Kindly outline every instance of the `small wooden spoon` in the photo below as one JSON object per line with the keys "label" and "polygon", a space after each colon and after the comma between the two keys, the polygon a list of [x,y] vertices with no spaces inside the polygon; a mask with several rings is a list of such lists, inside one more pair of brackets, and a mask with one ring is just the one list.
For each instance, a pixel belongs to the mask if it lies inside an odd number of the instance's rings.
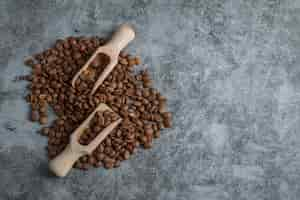
{"label": "small wooden spoon", "polygon": [[107,110],[112,111],[106,104],[101,103],[75,131],[72,134],[70,138],[70,143],[66,147],[62,153],[61,153],[52,160],[51,160],[49,164],[50,170],[54,172],[57,176],[62,177],[66,176],[68,172],[69,172],[73,165],[81,156],[91,154],[95,148],[99,145],[122,120],[121,118],[113,122],[97,135],[96,138],[87,145],[82,145],[78,142],[79,138],[89,124],[91,120],[98,111],[103,111]]}
{"label": "small wooden spoon", "polygon": [[103,46],[100,46],[86,63],[77,73],[73,78],[71,83],[73,87],[75,87],[75,83],[78,78],[83,71],[86,70],[91,63],[96,57],[99,53],[101,53],[105,54],[110,57],[110,62],[106,67],[94,85],[91,94],[93,94],[117,64],[118,62],[118,58],[121,50],[127,46],[129,42],[133,40],[135,36],[135,33],[132,27],[127,24],[122,24],[118,29],[113,35],[110,41]]}

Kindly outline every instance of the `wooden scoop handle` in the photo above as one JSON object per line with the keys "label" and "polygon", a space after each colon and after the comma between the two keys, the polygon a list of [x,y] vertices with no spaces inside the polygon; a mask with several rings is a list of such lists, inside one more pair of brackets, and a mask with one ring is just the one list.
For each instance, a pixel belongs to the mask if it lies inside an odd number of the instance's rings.
{"label": "wooden scoop handle", "polygon": [[130,25],[126,24],[122,24],[113,35],[111,39],[108,43],[103,46],[100,46],[89,59],[81,69],[77,72],[73,78],[71,83],[73,87],[75,87],[75,83],[78,78],[83,71],[86,70],[91,63],[96,57],[99,53],[103,53],[109,56],[110,58],[110,63],[105,69],[98,79],[93,88],[92,93],[93,94],[102,83],[104,80],[118,63],[118,57],[121,50],[128,45],[128,43],[134,39],[135,35],[135,33],[133,29]]}
{"label": "wooden scoop handle", "polygon": [[73,165],[84,153],[81,153],[77,151],[76,152],[72,150],[72,148],[70,144],[68,144],[64,150],[63,152],[62,152],[52,160],[51,160],[49,164],[50,170],[54,172],[57,176],[62,177],[66,176],[68,172],[69,172]]}
{"label": "wooden scoop handle", "polygon": [[97,107],[88,117],[71,135],[70,142],[66,147],[63,152],[56,156],[54,159],[49,162],[49,166],[50,170],[54,172],[57,176],[62,177],[66,176],[71,169],[73,165],[81,156],[91,154],[97,147],[112,131],[122,120],[121,118],[113,122],[106,127],[87,145],[81,145],[78,140],[85,129],[96,113],[98,111],[103,111],[107,110],[112,111],[110,107],[103,103],[100,103]]}
{"label": "wooden scoop handle", "polygon": [[127,46],[129,42],[130,42],[134,39],[135,35],[135,33],[133,29],[130,25],[126,24],[122,24],[118,29],[113,35],[111,39],[106,45],[107,46],[111,48],[117,56],[118,56],[121,50]]}

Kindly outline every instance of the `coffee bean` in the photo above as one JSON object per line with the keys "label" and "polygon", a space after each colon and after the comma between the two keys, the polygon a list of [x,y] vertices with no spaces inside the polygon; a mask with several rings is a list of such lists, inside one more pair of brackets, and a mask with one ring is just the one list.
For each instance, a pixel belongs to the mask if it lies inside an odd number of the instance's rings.
{"label": "coffee bean", "polygon": [[110,169],[114,167],[114,163],[104,163],[104,166],[106,169]]}
{"label": "coffee bean", "polygon": [[85,170],[89,169],[90,165],[91,164],[85,163],[82,164],[82,169]]}
{"label": "coffee bean", "polygon": [[62,133],[60,132],[56,132],[55,137],[58,138],[62,137]]}
{"label": "coffee bean", "polygon": [[47,107],[45,106],[43,106],[39,108],[39,112],[43,114],[45,114],[47,111]]}
{"label": "coffee bean", "polygon": [[150,93],[148,89],[144,89],[142,92],[143,97],[145,97],[145,98],[149,97]]}
{"label": "coffee bean", "polygon": [[84,155],[86,156],[83,156],[79,159],[83,162],[87,162],[88,160],[88,156]]}
{"label": "coffee bean", "polygon": [[170,112],[165,112],[163,113],[162,114],[163,120],[163,124],[165,128],[171,128],[172,124],[171,121],[172,123],[172,116]]}
{"label": "coffee bean", "polygon": [[123,51],[120,52],[120,57],[124,58],[127,57],[127,53]]}
{"label": "coffee bean", "polygon": [[150,136],[152,137],[153,135],[153,129],[151,128],[147,128],[149,129],[145,129],[145,134],[147,137]]}
{"label": "coffee bean", "polygon": [[140,65],[141,63],[141,61],[139,57],[135,57],[135,63],[136,65]]}
{"label": "coffee bean", "polygon": [[41,131],[42,135],[48,136],[50,131],[50,128],[48,127],[44,127],[44,129],[43,127]]}
{"label": "coffee bean", "polygon": [[162,117],[158,114],[154,115],[154,119],[157,123],[158,122],[162,121]]}
{"label": "coffee bean", "polygon": [[101,131],[101,126],[96,125],[98,126],[93,127],[93,131],[97,133]]}
{"label": "coffee bean", "polygon": [[111,139],[110,138],[106,138],[105,141],[105,145],[109,147],[112,145]]}
{"label": "coffee bean", "polygon": [[97,56],[96,57],[91,63],[91,66],[94,67],[95,67],[95,68],[100,66],[101,62]]}
{"label": "coffee bean", "polygon": [[139,147],[140,146],[140,142],[136,140],[134,143],[135,148],[136,147]]}
{"label": "coffee bean", "polygon": [[39,120],[39,116],[38,111],[34,110],[32,110],[31,113],[31,120],[34,121],[38,121]]}
{"label": "coffee bean", "polygon": [[59,145],[61,142],[62,141],[58,139],[54,139],[54,143],[55,145]]}
{"label": "coffee bean", "polygon": [[78,169],[82,169],[82,162],[81,164],[78,160],[76,163],[75,161],[74,167]]}
{"label": "coffee bean", "polygon": [[73,58],[76,59],[76,60],[81,58],[81,53],[77,52],[74,52],[73,54]]}
{"label": "coffee bean", "polygon": [[92,156],[91,155],[88,159],[89,164],[93,165],[97,163],[97,160]]}
{"label": "coffee bean", "polygon": [[166,111],[166,105],[165,101],[159,101],[159,112],[162,113]]}
{"label": "coffee bean", "polygon": [[144,129],[152,129],[152,125],[150,124],[145,124],[144,127]]}
{"label": "coffee bean", "polygon": [[30,67],[33,67],[34,65],[34,59],[32,58],[28,58],[30,59],[26,59],[24,63],[26,65]]}
{"label": "coffee bean", "polygon": [[128,65],[131,66],[135,65],[136,63],[136,62],[135,58],[131,58],[133,59],[129,59]]}
{"label": "coffee bean", "polygon": [[97,156],[96,157],[98,161],[100,161],[104,160],[105,156],[105,154],[103,153],[99,153],[95,155]]}
{"label": "coffee bean", "polygon": [[145,136],[141,136],[140,139],[143,144],[147,143],[147,137]]}
{"label": "coffee bean", "polygon": [[99,167],[103,166],[102,162],[96,162],[94,165],[94,167],[99,168]]}
{"label": "coffee bean", "polygon": [[159,131],[155,131],[154,134],[154,138],[159,138],[160,136],[160,131],[158,130]]}
{"label": "coffee bean", "polygon": [[128,63],[128,61],[126,59],[122,58],[120,58],[119,63],[123,65],[127,65]]}
{"label": "coffee bean", "polygon": [[106,169],[110,169],[113,168],[115,161],[115,160],[108,157],[105,157],[104,161],[103,159],[104,165],[104,166]]}
{"label": "coffee bean", "polygon": [[117,168],[120,166],[120,161],[117,160],[114,164],[114,167]]}
{"label": "coffee bean", "polygon": [[146,149],[148,149],[152,147],[152,143],[148,142],[146,143],[144,143],[143,147]]}
{"label": "coffee bean", "polygon": [[129,151],[125,151],[124,155],[123,156],[125,160],[128,160],[130,156],[130,152]]}

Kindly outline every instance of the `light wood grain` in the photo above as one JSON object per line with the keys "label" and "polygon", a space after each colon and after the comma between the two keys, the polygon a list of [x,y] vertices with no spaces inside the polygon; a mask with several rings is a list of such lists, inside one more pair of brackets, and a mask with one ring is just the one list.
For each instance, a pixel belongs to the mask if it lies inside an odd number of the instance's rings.
{"label": "light wood grain", "polygon": [[98,134],[94,140],[89,143],[91,144],[86,145],[82,145],[78,142],[79,138],[83,133],[85,129],[89,124],[91,120],[98,111],[103,111],[108,110],[113,111],[105,104],[101,103],[75,131],[72,134],[70,138],[70,142],[63,151],[63,152],[50,161],[49,166],[50,170],[55,174],[60,177],[65,177],[74,164],[81,156],[91,154],[97,147],[111,132],[122,120],[121,118],[113,122]]}

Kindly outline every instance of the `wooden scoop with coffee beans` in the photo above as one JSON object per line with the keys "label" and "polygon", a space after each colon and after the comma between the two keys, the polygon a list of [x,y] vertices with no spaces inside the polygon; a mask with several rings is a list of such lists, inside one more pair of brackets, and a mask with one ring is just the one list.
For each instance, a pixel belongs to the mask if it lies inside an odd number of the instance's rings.
{"label": "wooden scoop with coffee beans", "polygon": [[132,27],[127,24],[122,24],[118,29],[113,35],[110,41],[108,42],[104,45],[99,47],[85,64],[77,73],[72,80],[72,85],[75,89],[75,85],[76,81],[79,77],[84,71],[87,71],[87,69],[93,61],[96,61],[97,57],[97,56],[101,55],[105,54],[104,55],[108,56],[109,60],[108,64],[102,72],[101,74],[95,83],[92,89],[91,94],[94,94],[98,88],[113,69],[118,63],[118,58],[120,53],[122,49],[126,47],[128,43],[134,39],[135,35],[135,33]]}
{"label": "wooden scoop with coffee beans", "polygon": [[[116,119],[97,135],[89,144],[84,146],[78,142],[80,140],[80,136],[85,132],[85,130],[96,113],[100,111],[108,110],[113,111],[105,104],[101,103],[90,115],[74,132],[71,136],[70,142],[61,154],[60,154],[52,160],[50,162],[50,169],[58,176],[62,177],[66,175],[72,167],[79,158],[84,155],[91,154],[93,151],[105,138],[123,119]],[[88,76],[87,79],[91,78],[91,74],[87,69],[90,65],[95,66],[92,62],[98,61],[97,60],[100,55],[107,61],[108,65],[104,69],[92,88],[91,94],[93,94],[102,83],[109,74],[118,63],[118,58],[121,51],[128,43],[134,39],[135,35],[134,31],[128,24],[122,24],[119,28],[113,35],[110,41],[105,45],[98,48],[91,57],[86,63],[77,73],[72,80],[72,86],[75,87],[76,80],[81,77],[82,78],[81,74],[83,73]],[[96,133],[100,131],[99,129]]]}
{"label": "wooden scoop with coffee beans", "polygon": [[[108,135],[122,120],[119,116],[115,113],[105,104],[101,103],[75,131],[72,134],[70,138],[70,143],[66,147],[62,153],[61,153],[52,160],[51,160],[49,165],[51,170],[58,176],[62,177],[66,176],[76,161],[82,156],[91,154],[97,147]],[[90,128],[90,124],[93,124],[93,120],[102,121],[101,123],[104,125],[107,125],[102,131],[97,127],[93,127],[94,130],[98,128],[98,131],[98,132],[95,132],[89,140],[89,144],[82,142],[87,140],[81,140],[81,136],[85,136],[85,130]],[[109,116],[114,121],[109,124],[105,124],[104,117],[101,117],[102,113]]]}

